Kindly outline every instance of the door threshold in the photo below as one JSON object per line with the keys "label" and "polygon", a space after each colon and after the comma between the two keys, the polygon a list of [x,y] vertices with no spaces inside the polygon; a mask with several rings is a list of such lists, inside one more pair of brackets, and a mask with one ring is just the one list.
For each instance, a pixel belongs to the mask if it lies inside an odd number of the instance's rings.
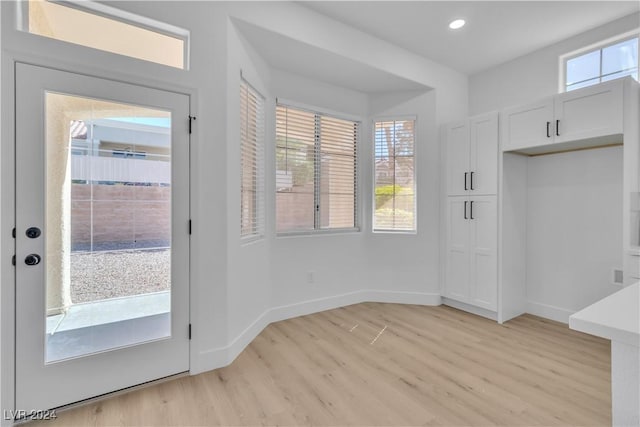
{"label": "door threshold", "polygon": [[[189,371],[179,373],[146,382],[136,385],[86,399],[51,409],[60,412],[77,408],[126,394],[135,391],[153,386],[180,378],[190,376]],[[30,418],[25,418],[14,421],[15,425],[22,424],[32,421]]]}

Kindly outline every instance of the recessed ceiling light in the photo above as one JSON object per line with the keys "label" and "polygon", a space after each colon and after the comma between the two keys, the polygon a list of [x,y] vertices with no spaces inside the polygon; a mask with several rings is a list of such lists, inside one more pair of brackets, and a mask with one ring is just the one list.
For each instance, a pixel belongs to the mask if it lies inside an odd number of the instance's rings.
{"label": "recessed ceiling light", "polygon": [[456,19],[449,24],[449,28],[453,29],[455,29],[453,30],[462,28],[465,24],[466,23],[465,20],[461,19]]}

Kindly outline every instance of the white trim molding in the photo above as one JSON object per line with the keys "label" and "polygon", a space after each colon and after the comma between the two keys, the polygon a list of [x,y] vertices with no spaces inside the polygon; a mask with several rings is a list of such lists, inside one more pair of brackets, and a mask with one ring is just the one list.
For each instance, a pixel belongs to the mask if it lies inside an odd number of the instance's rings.
{"label": "white trim molding", "polygon": [[233,338],[227,346],[201,351],[198,355],[197,370],[192,368],[189,374],[194,375],[207,371],[227,366],[233,362],[238,356],[269,324],[280,321],[346,306],[366,302],[394,303],[433,306],[441,305],[442,299],[440,294],[434,293],[407,292],[376,290],[361,290],[339,295],[309,300],[293,304],[277,306],[266,310],[260,315],[237,336]]}

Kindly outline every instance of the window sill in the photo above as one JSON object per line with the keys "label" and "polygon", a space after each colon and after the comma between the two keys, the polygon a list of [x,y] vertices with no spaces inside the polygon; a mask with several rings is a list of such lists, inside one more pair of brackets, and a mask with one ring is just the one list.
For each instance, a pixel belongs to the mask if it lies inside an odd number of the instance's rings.
{"label": "window sill", "polygon": [[293,237],[316,236],[332,236],[336,235],[357,234],[361,233],[361,228],[344,228],[342,229],[331,229],[311,230],[301,231],[281,232],[276,234],[276,238],[289,238]]}
{"label": "window sill", "polygon": [[372,234],[378,234],[383,235],[381,234],[390,235],[416,235],[418,234],[417,230],[372,230]]}
{"label": "window sill", "polygon": [[244,236],[240,238],[240,242],[241,246],[245,246],[264,240],[264,235],[262,234],[256,234],[258,235],[254,235]]}

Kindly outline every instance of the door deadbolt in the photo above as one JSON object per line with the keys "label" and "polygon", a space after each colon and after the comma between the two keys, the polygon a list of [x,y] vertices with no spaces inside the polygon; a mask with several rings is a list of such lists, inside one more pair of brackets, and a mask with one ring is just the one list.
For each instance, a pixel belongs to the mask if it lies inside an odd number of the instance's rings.
{"label": "door deadbolt", "polygon": [[31,227],[27,229],[25,234],[26,234],[27,237],[33,239],[37,238],[41,235],[41,231],[39,228],[35,227]]}
{"label": "door deadbolt", "polygon": [[41,257],[39,255],[35,254],[30,254],[26,256],[25,260],[25,264],[29,266],[34,266],[40,263],[41,259]]}

